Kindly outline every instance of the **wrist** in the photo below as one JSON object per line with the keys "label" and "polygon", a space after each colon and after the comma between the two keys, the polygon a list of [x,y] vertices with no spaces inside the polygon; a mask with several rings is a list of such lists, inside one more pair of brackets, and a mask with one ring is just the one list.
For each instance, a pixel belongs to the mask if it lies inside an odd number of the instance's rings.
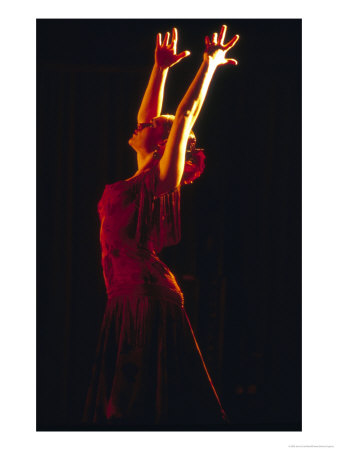
{"label": "wrist", "polygon": [[215,71],[218,66],[218,64],[212,56],[211,56],[206,52],[204,52],[203,57],[203,62],[209,70]]}
{"label": "wrist", "polygon": [[218,65],[209,55],[205,53],[203,56],[203,60],[202,65],[203,71],[205,71],[205,73],[212,77],[218,66]]}
{"label": "wrist", "polygon": [[155,61],[154,66],[154,70],[155,70],[160,73],[165,73],[165,74],[167,73],[169,68],[168,67],[164,67],[160,65]]}

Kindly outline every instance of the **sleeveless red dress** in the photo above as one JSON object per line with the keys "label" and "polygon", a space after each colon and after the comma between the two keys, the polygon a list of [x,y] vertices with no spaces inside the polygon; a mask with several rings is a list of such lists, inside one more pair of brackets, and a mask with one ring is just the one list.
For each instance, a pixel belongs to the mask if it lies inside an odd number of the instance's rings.
{"label": "sleeveless red dress", "polygon": [[180,239],[180,188],[159,196],[155,197],[158,169],[157,165],[133,178],[106,186],[98,206],[101,224],[100,237],[102,252],[102,265],[108,299],[99,338],[96,360],[86,403],[84,421],[91,424],[116,425],[204,425],[224,423],[225,415],[205,365],[184,307],[184,298],[174,276],[157,255],[163,247],[176,244]]}

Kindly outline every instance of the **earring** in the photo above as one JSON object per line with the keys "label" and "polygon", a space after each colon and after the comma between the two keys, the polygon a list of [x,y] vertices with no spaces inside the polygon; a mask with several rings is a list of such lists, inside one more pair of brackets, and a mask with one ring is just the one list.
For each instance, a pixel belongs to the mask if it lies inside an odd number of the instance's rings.
{"label": "earring", "polygon": [[160,157],[159,150],[158,152],[158,147],[156,147],[153,153],[153,158],[155,159],[159,159]]}

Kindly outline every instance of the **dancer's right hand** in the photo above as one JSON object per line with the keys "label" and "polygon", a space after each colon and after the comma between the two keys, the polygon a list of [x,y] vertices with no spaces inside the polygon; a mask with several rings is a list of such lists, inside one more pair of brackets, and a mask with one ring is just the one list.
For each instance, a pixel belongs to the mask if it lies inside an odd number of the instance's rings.
{"label": "dancer's right hand", "polygon": [[172,32],[172,37],[171,42],[169,45],[170,35],[168,31],[164,37],[163,44],[162,41],[162,36],[160,32],[157,35],[155,53],[155,64],[164,69],[168,68],[174,65],[180,61],[184,58],[190,55],[190,51],[184,51],[178,54],[177,53],[177,44],[178,36],[177,29],[173,27]]}

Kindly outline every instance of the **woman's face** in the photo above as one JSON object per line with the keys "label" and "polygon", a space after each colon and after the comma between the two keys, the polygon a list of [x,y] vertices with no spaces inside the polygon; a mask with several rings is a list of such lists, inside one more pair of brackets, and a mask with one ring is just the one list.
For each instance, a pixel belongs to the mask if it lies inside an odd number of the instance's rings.
{"label": "woman's face", "polygon": [[154,120],[154,119],[150,121],[151,127],[150,125],[146,126],[139,125],[135,130],[132,136],[128,142],[131,147],[137,152],[146,153],[152,153],[160,142],[163,141],[164,127],[164,122],[158,119]]}

